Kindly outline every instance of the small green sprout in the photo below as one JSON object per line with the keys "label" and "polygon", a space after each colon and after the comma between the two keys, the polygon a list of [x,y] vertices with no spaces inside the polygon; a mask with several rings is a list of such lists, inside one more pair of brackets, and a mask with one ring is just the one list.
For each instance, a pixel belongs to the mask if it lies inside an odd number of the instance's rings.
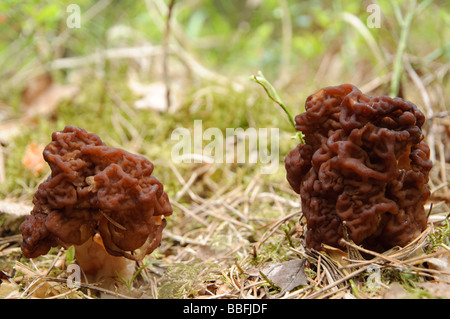
{"label": "small green sprout", "polygon": [[[261,85],[270,99],[279,105],[283,110],[287,116],[291,125],[293,126],[293,127],[295,131],[295,123],[294,119],[287,109],[274,87],[271,84],[265,77],[261,71],[258,71],[257,75],[252,75],[251,78],[253,80],[257,83]],[[305,144],[302,132],[298,131],[294,137],[294,138],[298,138],[302,144]]]}
{"label": "small green sprout", "polygon": [[450,214],[446,216],[446,217],[442,222],[440,226],[436,228],[435,232],[431,233],[429,236],[430,240],[430,244],[428,250],[429,253],[433,252],[438,247],[442,247],[448,250],[450,250]]}

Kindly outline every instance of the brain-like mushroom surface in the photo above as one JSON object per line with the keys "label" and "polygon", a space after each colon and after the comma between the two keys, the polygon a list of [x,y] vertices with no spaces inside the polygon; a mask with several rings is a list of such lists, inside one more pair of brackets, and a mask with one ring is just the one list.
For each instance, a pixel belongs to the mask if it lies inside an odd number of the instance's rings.
{"label": "brain-like mushroom surface", "polygon": [[364,94],[353,85],[345,84],[338,86],[324,88],[307,98],[305,106],[306,111],[296,116],[296,129],[304,134],[305,144],[300,144],[285,157],[287,179],[294,191],[300,194],[302,205],[302,210],[307,222],[306,243],[307,247],[319,250],[322,244],[341,247],[340,239],[347,237],[357,244],[376,251],[384,251],[395,246],[405,246],[426,228],[427,216],[423,206],[430,195],[427,185],[429,172],[432,166],[429,156],[430,149],[424,142],[421,128],[425,120],[423,113],[412,103],[399,98],[379,97],[371,97]]}
{"label": "brain-like mushroom surface", "polygon": [[141,156],[132,154],[121,149],[106,146],[97,135],[87,132],[82,128],[66,126],[64,130],[52,133],[52,142],[46,146],[43,154],[51,169],[51,175],[39,185],[33,199],[34,208],[24,221],[20,227],[23,238],[22,251],[25,257],[33,258],[47,253],[51,247],[58,246],[82,245],[95,235],[100,235],[105,249],[111,255],[125,257],[132,260],[139,260],[152,252],[159,244],[166,221],[163,217],[171,215],[172,209],[167,195],[164,191],[163,186],[152,174],[154,166],[150,161]]}

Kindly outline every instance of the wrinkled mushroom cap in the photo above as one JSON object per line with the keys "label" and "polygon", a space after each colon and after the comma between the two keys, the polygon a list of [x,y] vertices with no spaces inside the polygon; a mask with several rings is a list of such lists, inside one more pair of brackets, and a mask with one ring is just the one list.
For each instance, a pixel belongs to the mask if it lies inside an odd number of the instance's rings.
{"label": "wrinkled mushroom cap", "polygon": [[320,249],[322,243],[338,247],[340,239],[347,236],[356,243],[374,250],[382,251],[397,245],[404,246],[424,230],[428,221],[423,205],[430,195],[427,185],[429,172],[432,166],[429,156],[429,147],[424,143],[421,128],[425,120],[423,113],[412,103],[399,98],[379,97],[368,97],[351,84],[345,84],[338,86],[324,88],[306,99],[306,111],[296,117],[296,129],[305,134],[305,144],[301,144],[291,151],[285,160],[287,179],[294,191],[300,194],[302,203],[302,210],[307,222],[307,229],[306,243],[309,248]]}
{"label": "wrinkled mushroom cap", "polygon": [[83,129],[67,125],[63,131],[53,133],[51,142],[45,149],[43,154],[51,169],[51,174],[38,188],[33,199],[34,207],[20,227],[23,237],[22,249],[24,256],[31,258],[47,253],[50,248],[59,245],[66,247],[72,245],[81,245],[96,234],[100,234],[106,251],[113,256],[123,256],[133,260],[138,260],[150,253],[159,245],[166,222],[164,218],[173,212],[167,195],[164,191],[163,186],[152,174],[154,165],[144,157],[132,154],[123,150],[106,146],[97,135],[88,133]]}

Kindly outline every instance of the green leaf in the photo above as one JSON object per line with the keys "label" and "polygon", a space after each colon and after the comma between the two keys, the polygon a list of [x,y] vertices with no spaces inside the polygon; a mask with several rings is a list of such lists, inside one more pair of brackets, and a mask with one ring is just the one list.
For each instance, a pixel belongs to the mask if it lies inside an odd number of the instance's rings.
{"label": "green leaf", "polygon": [[74,246],[70,246],[66,251],[65,253],[65,257],[66,263],[67,265],[72,264],[75,260],[75,248]]}

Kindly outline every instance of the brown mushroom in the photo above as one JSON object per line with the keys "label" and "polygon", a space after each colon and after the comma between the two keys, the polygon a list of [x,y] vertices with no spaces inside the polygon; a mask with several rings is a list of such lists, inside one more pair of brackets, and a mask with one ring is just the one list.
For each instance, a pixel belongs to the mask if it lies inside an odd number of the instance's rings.
{"label": "brown mushroom", "polygon": [[[34,208],[19,228],[23,236],[22,252],[25,257],[34,258],[47,253],[51,247],[60,245],[64,247],[75,245],[77,260],[86,273],[92,274],[91,278],[98,279],[102,275],[114,275],[118,268],[128,267],[126,262],[123,267],[119,265],[119,260],[126,258],[133,261],[141,260],[146,255],[151,253],[160,243],[162,232],[166,224],[164,217],[171,215],[172,209],[167,195],[164,191],[163,186],[152,174],[153,164],[145,158],[120,149],[106,146],[97,135],[87,132],[81,128],[66,126],[64,131],[52,133],[52,142],[47,145],[43,153],[45,160],[51,168],[51,175],[39,185],[33,199]],[[118,267],[105,266],[105,262],[113,266],[115,262]],[[110,271],[105,270],[110,267]]]}
{"label": "brown mushroom", "polygon": [[412,103],[399,98],[379,97],[372,97],[365,95],[353,85],[345,84],[338,86],[324,88],[306,99],[306,111],[296,117],[296,129],[304,134],[305,144],[301,144],[291,151],[285,160],[288,181],[294,190],[301,195],[302,210],[307,222],[306,245],[311,248],[320,249],[322,244],[339,247],[341,238],[347,236],[357,244],[376,251],[383,251],[395,246],[405,246],[425,229],[427,222],[427,215],[423,206],[430,194],[427,185],[429,172],[432,166],[429,156],[429,147],[424,143],[421,128],[425,120],[423,113]]}

